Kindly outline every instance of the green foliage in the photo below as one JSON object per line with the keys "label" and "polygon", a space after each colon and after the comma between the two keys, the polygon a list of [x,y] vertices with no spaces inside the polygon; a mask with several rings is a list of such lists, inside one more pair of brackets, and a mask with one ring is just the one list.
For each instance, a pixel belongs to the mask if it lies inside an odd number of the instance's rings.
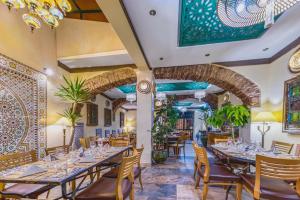
{"label": "green foliage", "polygon": [[62,116],[69,120],[69,121],[73,127],[74,125],[75,127],[76,122],[78,122],[81,117],[82,116],[78,113],[72,110],[74,109],[71,108],[69,108],[65,110],[64,113],[60,114]]}
{"label": "green foliage", "polygon": [[152,129],[152,137],[153,141],[158,148],[162,146],[163,146],[164,143],[167,135],[175,129],[177,120],[178,120],[178,115],[177,111],[173,108],[174,98],[175,97],[171,97],[169,98],[168,98],[167,102],[163,103],[163,104],[160,109],[155,112],[154,121],[154,123]]}
{"label": "green foliage", "polygon": [[55,95],[60,97],[63,100],[72,103],[83,103],[89,100],[90,98],[90,93],[88,89],[86,88],[85,87],[85,80],[77,78],[74,80],[68,80],[64,75],[63,78],[65,82],[65,84],[60,86],[57,93]]}
{"label": "green foliage", "polygon": [[232,127],[243,126],[247,124],[250,118],[250,110],[245,106],[241,105],[237,105],[227,104],[219,109],[214,111],[212,115],[212,116],[207,119],[207,123],[215,127],[219,128],[223,126],[224,125],[228,125]]}

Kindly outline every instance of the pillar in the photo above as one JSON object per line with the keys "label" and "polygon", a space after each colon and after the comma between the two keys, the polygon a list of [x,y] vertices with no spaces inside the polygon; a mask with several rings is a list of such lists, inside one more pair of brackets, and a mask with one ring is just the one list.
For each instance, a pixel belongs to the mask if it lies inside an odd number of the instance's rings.
{"label": "pillar", "polygon": [[[141,162],[144,164],[151,164],[151,155],[152,149],[151,134],[151,130],[153,123],[153,116],[154,104],[153,93],[151,92],[147,94],[140,93],[137,89],[137,148],[144,144],[144,151],[142,155]],[[137,74],[137,83],[138,85],[141,80],[146,80],[150,82],[152,86],[154,80],[153,77],[152,71],[147,70],[149,71],[138,71]]]}

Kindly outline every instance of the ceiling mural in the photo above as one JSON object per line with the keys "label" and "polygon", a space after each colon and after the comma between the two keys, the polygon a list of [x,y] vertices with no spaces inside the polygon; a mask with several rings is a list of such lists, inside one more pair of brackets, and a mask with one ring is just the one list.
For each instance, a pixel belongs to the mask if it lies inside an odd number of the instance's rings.
{"label": "ceiling mural", "polygon": [[[203,90],[208,88],[209,87],[209,83],[203,82],[181,82],[177,83],[160,83],[156,84],[156,91],[159,92],[175,91],[192,90]],[[132,85],[124,85],[117,88],[123,92],[123,93],[127,94],[136,92],[136,85],[134,84],[130,84]]]}
{"label": "ceiling mural", "polygon": [[224,25],[221,21],[218,15],[217,10],[217,0],[181,0],[181,10],[179,22],[179,46],[186,46],[199,45],[228,42],[244,40],[253,39],[260,37],[267,29],[264,28],[264,23],[260,23],[255,25],[244,27],[232,27]]}

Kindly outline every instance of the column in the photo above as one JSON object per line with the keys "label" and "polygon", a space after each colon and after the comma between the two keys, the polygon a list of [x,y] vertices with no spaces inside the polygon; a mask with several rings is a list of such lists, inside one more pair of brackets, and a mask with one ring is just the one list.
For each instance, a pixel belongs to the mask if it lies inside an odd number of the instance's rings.
{"label": "column", "polygon": [[[142,155],[141,162],[145,164],[151,164],[152,143],[151,140],[151,130],[153,122],[153,110],[154,108],[153,103],[154,105],[153,93],[151,92],[147,94],[140,93],[137,89],[137,148],[144,144],[144,151]],[[137,85],[138,85],[140,81],[145,80],[149,81],[152,85],[154,80],[153,77],[152,71],[146,70],[148,71],[138,71],[137,74]]]}

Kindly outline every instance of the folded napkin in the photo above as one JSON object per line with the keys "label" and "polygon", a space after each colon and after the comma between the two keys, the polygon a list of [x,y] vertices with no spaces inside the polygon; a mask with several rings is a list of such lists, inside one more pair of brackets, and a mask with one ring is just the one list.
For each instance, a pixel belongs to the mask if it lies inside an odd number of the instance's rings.
{"label": "folded napkin", "polygon": [[34,165],[31,166],[30,166],[18,177],[20,178],[29,176],[40,173],[46,172],[48,171],[38,166]]}

